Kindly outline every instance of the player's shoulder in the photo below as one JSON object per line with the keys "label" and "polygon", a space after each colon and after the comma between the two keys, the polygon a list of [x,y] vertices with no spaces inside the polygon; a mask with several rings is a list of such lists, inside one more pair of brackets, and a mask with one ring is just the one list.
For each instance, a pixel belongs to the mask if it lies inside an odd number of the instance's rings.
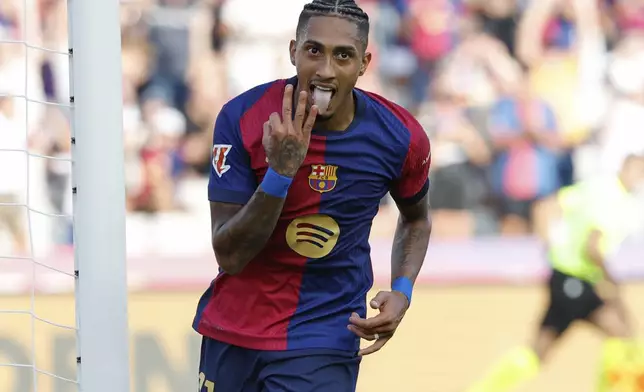
{"label": "player's shoulder", "polygon": [[372,109],[374,114],[383,121],[387,122],[388,128],[392,131],[405,133],[414,138],[422,137],[427,139],[427,135],[420,123],[408,110],[394,102],[380,95],[373,92],[358,89],[359,93],[365,97],[368,106]]}
{"label": "player's shoulder", "polygon": [[223,106],[222,111],[226,115],[239,121],[246,116],[259,115],[259,112],[269,111],[270,112],[275,111],[275,106],[281,107],[281,100],[283,91],[288,81],[287,79],[278,79],[254,87],[243,92],[230,100]]}
{"label": "player's shoulder", "polygon": [[370,115],[373,120],[379,123],[381,130],[381,134],[388,136],[387,142],[400,144],[402,148],[406,151],[406,155],[420,156],[427,157],[431,155],[431,146],[428,135],[415,117],[406,109],[392,101],[382,96],[375,93],[362,90],[358,90],[366,100]]}

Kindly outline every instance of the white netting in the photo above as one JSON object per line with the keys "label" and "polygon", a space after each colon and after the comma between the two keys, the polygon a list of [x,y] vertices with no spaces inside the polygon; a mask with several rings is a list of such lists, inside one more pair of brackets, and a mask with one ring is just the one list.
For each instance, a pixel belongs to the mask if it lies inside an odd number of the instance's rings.
{"label": "white netting", "polygon": [[48,17],[43,18],[35,0],[1,0],[0,5],[0,390],[4,392],[55,391],[77,390],[75,313],[73,298],[74,276],[73,253],[71,249],[71,162],[69,154],[71,137],[69,104],[66,8],[63,1],[48,2],[49,6],[59,8],[45,12]]}

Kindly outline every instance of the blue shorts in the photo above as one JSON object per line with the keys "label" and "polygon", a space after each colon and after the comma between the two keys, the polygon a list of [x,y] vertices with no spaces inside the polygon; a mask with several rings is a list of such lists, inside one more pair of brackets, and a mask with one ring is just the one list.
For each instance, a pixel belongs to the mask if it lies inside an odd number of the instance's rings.
{"label": "blue shorts", "polygon": [[200,392],[262,392],[355,392],[359,370],[360,358],[353,353],[327,349],[316,349],[281,351],[264,351],[241,348],[204,337],[202,343],[199,371]]}

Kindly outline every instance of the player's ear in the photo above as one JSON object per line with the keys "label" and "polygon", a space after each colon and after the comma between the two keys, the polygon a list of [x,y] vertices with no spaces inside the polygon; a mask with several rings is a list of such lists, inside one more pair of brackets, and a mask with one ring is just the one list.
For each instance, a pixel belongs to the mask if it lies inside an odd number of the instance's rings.
{"label": "player's ear", "polygon": [[363,76],[365,74],[370,63],[372,58],[372,54],[370,52],[366,52],[362,59],[362,62],[360,68],[359,76]]}
{"label": "player's ear", "polygon": [[296,46],[296,42],[295,40],[291,40],[289,45],[290,59],[291,63],[295,66],[295,60]]}

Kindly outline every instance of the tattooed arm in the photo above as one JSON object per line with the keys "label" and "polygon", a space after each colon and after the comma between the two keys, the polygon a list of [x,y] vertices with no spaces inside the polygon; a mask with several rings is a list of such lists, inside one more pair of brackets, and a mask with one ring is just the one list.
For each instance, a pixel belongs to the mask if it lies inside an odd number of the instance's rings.
{"label": "tattooed arm", "polygon": [[[226,165],[225,160],[234,153],[230,145],[214,144],[218,148],[228,148],[224,153],[213,154],[213,165],[216,169],[216,175],[211,176],[213,196],[210,200],[212,236],[212,245],[219,265],[227,274],[238,274],[264,248],[274,230],[282,211],[290,179],[294,178],[307,154],[311,133],[318,109],[314,106],[306,114],[307,92],[299,93],[295,117],[292,113],[293,85],[286,85],[282,105],[282,116],[273,112],[268,121],[264,123],[262,143],[270,166],[262,182],[250,197],[246,191],[246,204],[230,203],[230,198],[217,198],[218,185],[226,184],[228,188],[235,188],[246,179],[255,177],[250,169],[240,170],[242,164]],[[243,172],[240,176],[231,178],[227,184],[222,181],[224,174],[235,170]],[[219,132],[215,129],[215,142]],[[243,189],[247,191],[249,187],[247,183]]]}
{"label": "tattooed arm", "polygon": [[269,196],[259,188],[246,205],[242,205],[218,202],[210,202],[212,234],[212,246],[219,265],[227,274],[237,274],[263,249],[273,232],[281,212],[285,199]]}
{"label": "tattooed arm", "polygon": [[400,215],[395,233],[392,251],[391,266],[392,281],[399,277],[407,277],[414,283],[424,262],[432,227],[432,223],[429,208],[428,194],[417,203],[410,205],[397,205],[400,211]]}
{"label": "tattooed arm", "polygon": [[431,231],[431,221],[429,210],[428,197],[426,193],[419,202],[399,204],[400,216],[395,234],[392,252],[392,291],[380,291],[369,303],[372,309],[379,309],[379,314],[370,318],[362,318],[354,312],[349,320],[350,324],[348,328],[360,338],[375,342],[371,345],[359,351],[358,355],[368,355],[379,351],[392,337],[410,305],[410,297],[404,291],[395,287],[394,282],[399,278],[407,278],[413,283],[420,272],[425,256]]}
{"label": "tattooed arm", "polygon": [[418,122],[412,118],[408,118],[407,123],[411,138],[409,148],[403,164],[402,172],[391,190],[391,194],[396,203],[400,213],[393,242],[391,266],[392,284],[397,278],[406,277],[414,283],[423,264],[429,241],[432,225],[429,209],[429,171],[431,164],[431,146],[428,136]]}
{"label": "tattooed arm", "polygon": [[359,351],[358,355],[369,355],[381,349],[392,337],[410,305],[413,284],[423,264],[431,231],[431,221],[429,211],[429,170],[431,163],[431,146],[427,135],[418,122],[408,112],[394,108],[399,117],[404,121],[410,136],[400,174],[391,185],[390,193],[397,205],[400,213],[392,248],[391,270],[392,278],[391,291],[380,291],[369,303],[370,307],[379,311],[376,316],[364,319],[354,312],[350,318],[349,329],[361,338],[375,342],[371,345]]}

